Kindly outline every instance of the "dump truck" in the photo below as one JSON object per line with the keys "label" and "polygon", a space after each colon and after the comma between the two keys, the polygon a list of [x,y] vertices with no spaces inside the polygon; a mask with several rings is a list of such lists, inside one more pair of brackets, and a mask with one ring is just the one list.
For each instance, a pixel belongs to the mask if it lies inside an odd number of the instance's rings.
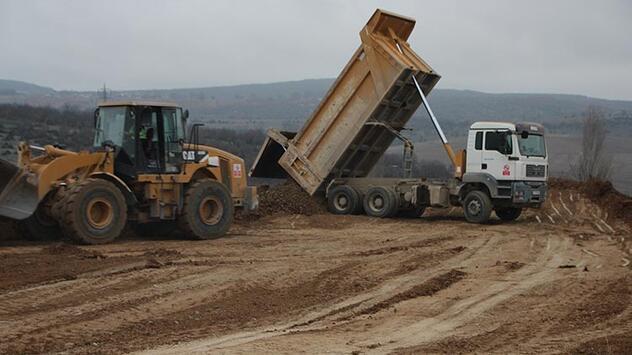
{"label": "dump truck", "polygon": [[199,124],[192,124],[187,138],[186,132],[188,111],[172,103],[140,101],[103,102],[96,110],[94,118],[94,140],[91,148],[80,152],[69,151],[53,145],[41,147],[19,142],[17,165],[0,159],[0,215],[18,221],[19,228],[28,239],[44,239],[63,235],[83,244],[98,244],[110,242],[120,235],[127,223],[141,235],[154,235],[168,233],[178,228],[186,235],[198,239],[211,239],[224,235],[232,223],[235,207],[250,211],[257,207],[256,188],[247,185],[245,166],[242,158],[216,148],[199,143]]}
{"label": "dump truck", "polygon": [[[476,122],[469,128],[467,149],[454,152],[426,98],[442,77],[412,50],[407,40],[416,24],[414,19],[377,9],[360,33],[361,44],[299,132],[286,132],[270,129],[250,172],[253,177],[292,178],[309,194],[326,194],[329,211],[338,214],[364,213],[378,217],[389,217],[397,215],[420,216],[427,207],[463,206],[467,221],[478,223],[487,222],[493,210],[500,219],[508,221],[518,218],[524,207],[538,207],[545,201],[548,166],[543,126],[536,123]],[[452,164],[455,176],[447,181],[411,177],[414,144],[401,133],[419,106],[423,106],[431,121]],[[404,178],[381,178],[367,177],[375,165],[395,139],[401,140],[404,148]]]}

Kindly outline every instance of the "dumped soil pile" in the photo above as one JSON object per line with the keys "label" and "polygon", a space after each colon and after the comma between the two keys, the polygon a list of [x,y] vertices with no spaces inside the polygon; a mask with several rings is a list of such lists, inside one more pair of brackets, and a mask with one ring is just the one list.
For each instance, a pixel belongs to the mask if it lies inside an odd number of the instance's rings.
{"label": "dumped soil pile", "polygon": [[52,255],[72,255],[82,259],[94,259],[92,258],[101,259],[107,257],[99,252],[87,250],[73,245],[62,243],[57,243],[42,249],[42,252]]}
{"label": "dumped soil pile", "polygon": [[591,180],[584,182],[579,182],[566,179],[554,178],[549,179],[550,187],[554,189],[565,190],[575,190],[581,192],[592,201],[608,212],[608,214],[622,220],[632,226],[632,198],[621,193],[615,189],[611,183],[607,181]]}
{"label": "dumped soil pile", "polygon": [[289,179],[282,184],[275,186],[263,186],[259,187],[259,207],[257,214],[260,216],[279,214],[294,214],[309,215],[326,213],[326,203],[324,198],[315,197],[311,196],[300,187],[294,180]]}

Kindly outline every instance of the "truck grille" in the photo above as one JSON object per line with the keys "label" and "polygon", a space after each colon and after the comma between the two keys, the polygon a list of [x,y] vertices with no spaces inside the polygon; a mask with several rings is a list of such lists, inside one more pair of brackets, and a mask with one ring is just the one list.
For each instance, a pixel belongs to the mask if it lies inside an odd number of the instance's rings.
{"label": "truck grille", "polygon": [[528,164],[526,167],[526,176],[529,177],[544,177],[545,175],[545,165],[534,165]]}

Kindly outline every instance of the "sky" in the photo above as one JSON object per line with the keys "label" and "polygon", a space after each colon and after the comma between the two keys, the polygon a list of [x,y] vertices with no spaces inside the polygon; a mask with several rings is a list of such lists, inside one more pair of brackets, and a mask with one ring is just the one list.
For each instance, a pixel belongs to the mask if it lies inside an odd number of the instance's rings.
{"label": "sky", "polygon": [[600,0],[537,0],[417,1],[343,0],[237,0],[179,1],[89,0],[63,1],[0,0],[0,78],[26,81],[61,90],[94,90],[106,84],[112,90],[203,87],[336,77],[360,43],[359,32],[377,7],[417,19],[416,26],[409,40],[410,46],[442,76],[437,88],[466,89],[488,92],[559,93],[579,94],[603,98],[632,100],[632,1]]}

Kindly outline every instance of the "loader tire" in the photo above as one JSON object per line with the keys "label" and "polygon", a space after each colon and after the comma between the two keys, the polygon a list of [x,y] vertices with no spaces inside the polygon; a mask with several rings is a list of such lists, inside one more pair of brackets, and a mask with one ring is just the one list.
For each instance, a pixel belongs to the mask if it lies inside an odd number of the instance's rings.
{"label": "loader tire", "polygon": [[32,241],[39,241],[60,239],[62,235],[61,228],[55,219],[47,214],[41,204],[31,216],[23,220],[17,221],[17,226],[20,233],[24,239]]}
{"label": "loader tire", "polygon": [[504,207],[502,208],[496,208],[495,211],[498,218],[502,220],[507,222],[516,220],[521,214],[522,210],[522,208],[514,207]]}
{"label": "loader tire", "polygon": [[194,182],[186,189],[182,213],[178,218],[178,224],[181,230],[188,236],[192,238],[201,240],[214,239],[221,237],[227,233],[232,223],[234,215],[234,208],[231,193],[225,185],[217,181],[210,179],[202,179]]}
{"label": "loader tire", "polygon": [[399,202],[395,193],[392,189],[379,186],[377,187],[373,187],[368,190],[364,198],[363,205],[365,211],[367,215],[375,217],[385,218],[394,216],[398,212]]}
{"label": "loader tire", "polygon": [[100,179],[90,178],[78,184],[71,189],[63,211],[62,230],[66,236],[81,244],[101,244],[108,243],[119,237],[126,224],[127,216],[127,207],[124,196],[118,188],[108,181]]}
{"label": "loader tire", "polygon": [[328,200],[328,209],[331,213],[340,215],[355,214],[361,213],[362,209],[362,201],[361,196],[356,189],[348,185],[335,186],[329,193]]}
{"label": "loader tire", "polygon": [[468,192],[463,202],[463,207],[466,220],[471,223],[476,223],[480,224],[485,223],[488,221],[492,211],[492,204],[489,196],[485,192],[476,190]]}

